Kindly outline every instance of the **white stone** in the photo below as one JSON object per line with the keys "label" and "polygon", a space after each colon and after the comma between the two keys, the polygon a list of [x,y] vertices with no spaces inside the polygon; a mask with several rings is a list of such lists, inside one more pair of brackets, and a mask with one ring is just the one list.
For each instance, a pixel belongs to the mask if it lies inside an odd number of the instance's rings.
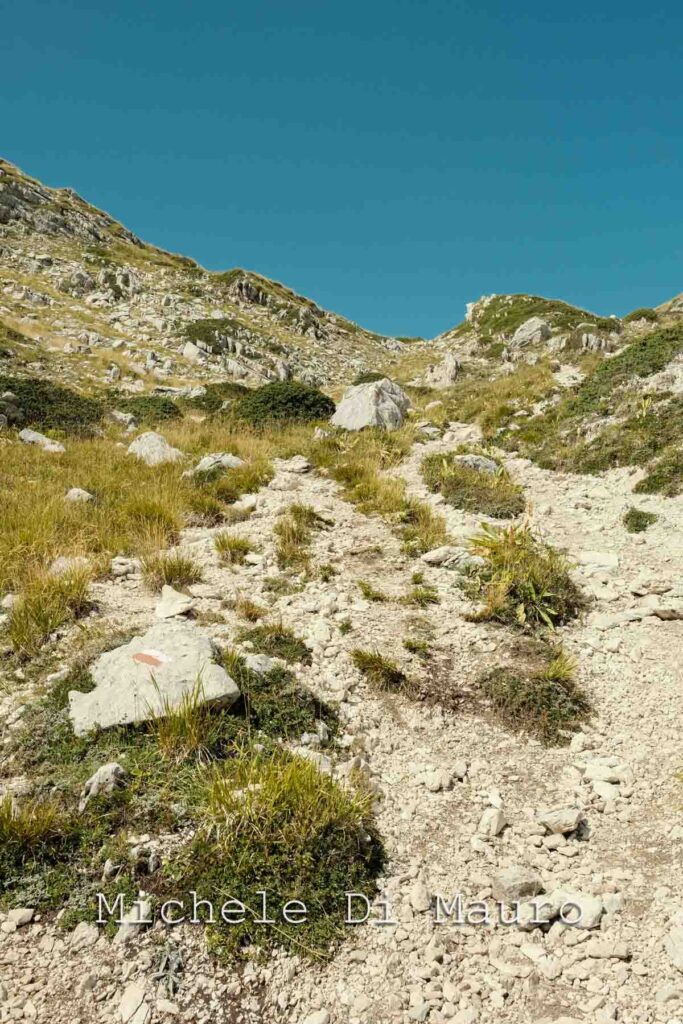
{"label": "white stone", "polygon": [[516,866],[511,866],[500,871],[498,875],[493,879],[492,886],[493,900],[505,902],[521,901],[537,895],[542,892],[544,888],[542,880],[532,869]]}
{"label": "white stone", "polygon": [[551,329],[547,322],[538,317],[531,317],[517,328],[511,340],[511,345],[517,348],[547,340],[551,335]]}
{"label": "white stone", "polygon": [[368,427],[379,427],[391,430],[400,427],[410,406],[410,400],[402,389],[386,377],[380,380],[358,385],[348,388],[330,421],[332,425],[348,430],[355,431]]}
{"label": "white stone", "polygon": [[484,837],[488,837],[492,838],[499,835],[507,823],[504,813],[500,808],[493,807],[489,807],[484,810],[477,828],[477,834]]}
{"label": "white stone", "polygon": [[195,603],[193,599],[187,595],[177,591],[169,585],[164,585],[161,592],[161,596],[155,608],[155,614],[157,618],[166,619],[184,615],[194,607]]}
{"label": "white stone", "polygon": [[17,908],[9,910],[7,916],[8,920],[14,924],[18,928],[30,923],[33,919],[35,911],[31,908]]}
{"label": "white stone", "polygon": [[69,490],[65,496],[65,500],[74,503],[85,503],[93,501],[94,497],[91,493],[81,488],[75,487]]}
{"label": "white stone", "polygon": [[124,769],[116,762],[110,762],[98,768],[95,772],[86,782],[80,795],[79,812],[83,811],[91,799],[99,795],[110,795],[116,790],[126,785],[127,775]]}
{"label": "white stone", "polygon": [[672,928],[664,939],[664,947],[672,963],[679,971],[683,972],[683,926],[679,925]]}
{"label": "white stone", "polygon": [[36,431],[25,428],[18,435],[20,441],[26,444],[36,445],[46,452],[53,453],[62,453],[66,451],[65,447],[62,443],[55,441]]}
{"label": "white stone", "polygon": [[566,834],[575,830],[578,826],[582,818],[582,813],[580,809],[575,807],[559,807],[561,808],[540,809],[536,817],[539,823],[546,827],[550,833],[557,834]]}
{"label": "white stone", "polygon": [[198,462],[194,469],[186,471],[185,476],[202,475],[222,470],[227,470],[239,467],[244,464],[244,460],[237,456],[227,452],[220,452],[206,455]]}
{"label": "white stone", "polygon": [[124,645],[101,655],[90,670],[96,687],[89,693],[69,692],[69,713],[76,735],[83,735],[96,726],[104,728],[150,720],[162,714],[166,706],[175,707],[199,684],[204,702],[224,707],[230,707],[239,697],[239,690],[222,666],[216,662],[217,652],[211,640],[202,634],[194,624],[170,620],[155,624],[144,634]]}
{"label": "white stone", "polygon": [[138,436],[129,446],[127,450],[128,454],[134,455],[148,466],[152,467],[166,463],[182,460],[184,456],[181,451],[169,445],[163,435],[150,431]]}

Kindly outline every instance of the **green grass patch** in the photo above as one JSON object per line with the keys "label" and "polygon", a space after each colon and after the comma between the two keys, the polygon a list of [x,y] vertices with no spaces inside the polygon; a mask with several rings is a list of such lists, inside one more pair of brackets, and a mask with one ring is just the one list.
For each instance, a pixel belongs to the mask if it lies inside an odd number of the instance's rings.
{"label": "green grass patch", "polygon": [[631,506],[622,517],[622,521],[628,532],[633,533],[640,533],[645,531],[651,525],[655,523],[658,519],[657,515]]}
{"label": "green grass patch", "polygon": [[[376,878],[383,864],[382,848],[373,824],[370,795],[343,790],[309,762],[281,751],[261,754],[247,748],[241,755],[206,774],[197,794],[201,824],[198,832],[168,880],[168,889],[184,895],[190,888],[214,902],[218,893],[240,900],[247,910],[237,924],[210,926],[213,949],[231,957],[255,946],[264,951],[278,944],[306,958],[324,958],[349,929],[344,926],[344,891],[357,891],[371,898],[376,892]],[[286,901],[302,900],[309,913],[299,925],[286,922],[279,913]],[[257,924],[261,903],[257,891],[265,891],[271,904],[279,909],[274,924]]]}
{"label": "green grass patch", "polygon": [[142,565],[144,581],[150,589],[159,590],[165,585],[180,587],[190,585],[201,581],[203,575],[201,566],[191,557],[180,552],[161,552],[144,558]]}
{"label": "green grass patch", "polygon": [[479,678],[479,684],[485,696],[490,700],[497,715],[505,726],[515,731],[522,731],[541,740],[545,745],[567,743],[567,734],[585,720],[591,710],[589,700],[574,678],[575,664],[560,650],[553,650],[539,664],[525,667],[518,663],[509,667],[495,667]]}
{"label": "green grass patch", "polygon": [[351,660],[356,668],[370,685],[382,691],[388,691],[399,692],[405,690],[408,685],[408,678],[401,668],[393,661],[377,652],[355,648],[351,653]]}
{"label": "green grass patch", "polygon": [[494,474],[483,472],[460,462],[455,452],[446,455],[434,454],[426,457],[422,463],[422,473],[426,484],[432,491],[441,493],[449,504],[456,508],[497,518],[511,518],[519,515],[526,509],[523,488],[514,483],[502,467]]}
{"label": "green grass patch", "polygon": [[256,652],[273,657],[279,657],[285,661],[294,663],[311,664],[312,660],[311,652],[304,642],[291,631],[280,624],[262,624],[246,630],[241,631],[238,635],[238,640],[251,642]]}

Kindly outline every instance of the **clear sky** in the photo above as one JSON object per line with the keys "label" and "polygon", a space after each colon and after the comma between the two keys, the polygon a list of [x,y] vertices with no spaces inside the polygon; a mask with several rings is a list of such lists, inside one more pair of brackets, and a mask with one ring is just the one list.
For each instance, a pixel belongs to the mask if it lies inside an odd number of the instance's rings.
{"label": "clear sky", "polygon": [[142,0],[26,0],[4,6],[0,36],[0,153],[46,183],[71,186],[151,242],[193,257],[212,270],[244,265],[274,278],[381,333],[431,336],[463,319],[464,303],[483,294],[522,291],[563,298],[607,315],[658,303],[683,290],[683,6],[680,1],[576,0],[569,5],[538,0],[222,0],[146,2]]}

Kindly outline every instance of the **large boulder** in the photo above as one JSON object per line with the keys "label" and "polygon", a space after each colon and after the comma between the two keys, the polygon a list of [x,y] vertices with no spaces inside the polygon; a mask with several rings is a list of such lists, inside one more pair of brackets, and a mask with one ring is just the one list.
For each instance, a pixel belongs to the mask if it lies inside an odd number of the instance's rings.
{"label": "large boulder", "polygon": [[202,702],[229,708],[239,697],[239,689],[217,660],[218,653],[214,644],[192,623],[164,621],[151,627],[147,632],[124,645],[101,655],[90,669],[95,686],[89,693],[69,692],[69,715],[76,735],[83,735],[95,727],[106,728],[151,720],[164,714],[166,709],[177,707],[196,686],[200,685]]}
{"label": "large boulder", "polygon": [[396,384],[387,378],[350,387],[346,390],[342,399],[330,421],[332,425],[348,430],[355,431],[368,427],[379,427],[390,430],[400,427],[410,406],[410,401],[404,391]]}
{"label": "large boulder", "polygon": [[171,446],[162,435],[155,432],[149,431],[138,436],[129,446],[127,450],[128,454],[134,455],[148,466],[152,467],[166,463],[182,460],[184,456],[180,450]]}
{"label": "large boulder", "polygon": [[512,346],[519,348],[523,347],[527,345],[545,341],[551,336],[551,329],[547,322],[538,317],[531,317],[518,328],[511,339]]}
{"label": "large boulder", "polygon": [[455,381],[458,375],[460,368],[460,363],[456,356],[452,353],[447,353],[441,363],[430,365],[424,375],[424,382],[426,386],[438,389],[446,388],[452,385]]}

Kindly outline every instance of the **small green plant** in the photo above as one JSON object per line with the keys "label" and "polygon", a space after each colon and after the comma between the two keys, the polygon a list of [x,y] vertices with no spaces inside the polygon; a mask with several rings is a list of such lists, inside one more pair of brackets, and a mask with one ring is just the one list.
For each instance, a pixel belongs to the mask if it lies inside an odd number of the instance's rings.
{"label": "small green plant", "polygon": [[411,574],[411,581],[415,586],[423,584],[424,580],[424,572],[420,571],[416,571]]}
{"label": "small green plant", "polygon": [[524,512],[525,504],[523,489],[511,481],[507,473],[501,468],[495,473],[484,472],[458,460],[457,453],[446,455],[435,454],[426,457],[422,464],[422,472],[426,483],[430,490],[440,492],[449,504],[456,508],[497,518],[513,518]]}
{"label": "small green plant", "polygon": [[229,604],[240,618],[250,622],[256,622],[268,614],[268,609],[249,598],[244,596],[239,596],[234,601]]}
{"label": "small green plant", "polygon": [[437,591],[434,587],[425,585],[421,586],[414,586],[402,600],[403,603],[414,606],[423,608],[440,603],[440,599]]}
{"label": "small green plant", "polygon": [[80,569],[56,576],[48,573],[38,573],[28,581],[11,610],[9,621],[9,636],[15,651],[23,657],[32,657],[36,655],[53,632],[60,627],[88,613],[92,606],[89,596],[90,572]]}
{"label": "small green plant", "polygon": [[296,381],[276,381],[250,392],[234,402],[230,410],[238,417],[255,426],[262,426],[274,421],[311,421],[329,418],[335,411],[334,402],[320,390]]}
{"label": "small green plant", "polygon": [[427,641],[417,638],[409,638],[411,637],[403,639],[403,646],[408,652],[423,658],[427,658],[430,653],[430,647]]}
{"label": "small green plant", "polygon": [[235,566],[244,564],[246,557],[253,549],[251,543],[245,538],[238,536],[227,531],[222,531],[215,536],[214,541],[215,549],[219,556],[220,561],[225,565]]}
{"label": "small green plant", "polygon": [[202,568],[193,558],[178,551],[172,552],[162,552],[149,556],[144,559],[142,568],[144,581],[150,589],[159,590],[165,585],[179,587],[190,585],[202,581]]}
{"label": "small green plant", "polygon": [[634,488],[634,492],[647,494],[660,493],[668,497],[673,497],[683,492],[683,449],[672,447],[664,451],[661,458],[652,465],[647,474]]}
{"label": "small green plant", "polygon": [[307,526],[286,514],[275,524],[274,533],[277,538],[276,555],[278,565],[281,569],[292,568],[303,569],[307,567],[309,560],[308,548],[311,542],[311,532]]}
{"label": "small green plant", "polygon": [[340,621],[338,626],[340,634],[344,636],[347,635],[353,631],[353,624],[349,618],[345,618]]}
{"label": "small green plant", "polygon": [[622,520],[628,532],[633,533],[639,533],[643,532],[658,519],[657,515],[631,506],[625,513]]}
{"label": "small green plant", "polygon": [[74,822],[55,798],[32,799],[16,804],[9,794],[0,799],[0,879],[10,871],[25,865],[36,865],[45,860],[57,858],[72,846],[76,833]]}
{"label": "small green plant", "polygon": [[305,664],[311,664],[312,659],[311,652],[304,642],[291,631],[280,624],[262,624],[246,630],[241,631],[238,635],[238,640],[251,642],[258,653],[262,653],[272,657],[278,657],[288,662],[299,662]]}
{"label": "small green plant", "polygon": [[471,542],[472,552],[484,558],[486,564],[470,578],[468,588],[471,597],[484,600],[484,606],[474,619],[491,620],[533,629],[542,626],[552,628],[576,617],[585,605],[584,597],[570,575],[570,564],[562,553],[533,536],[528,526],[512,526],[501,529],[486,527]]}
{"label": "small green plant", "polygon": [[356,648],[351,653],[351,658],[355,667],[371,685],[382,691],[402,691],[407,687],[408,680],[405,674],[396,663],[377,652]]}
{"label": "small green plant", "polygon": [[479,683],[503,723],[514,730],[522,730],[537,737],[546,744],[555,744],[566,740],[566,733],[587,717],[590,710],[590,704],[585,694],[574,680],[575,664],[560,649],[552,650],[542,666],[525,671],[516,667],[496,667],[480,678]]}
{"label": "small green plant", "polygon": [[387,594],[379,590],[366,580],[361,579],[357,581],[357,585],[363,597],[367,600],[374,603],[380,603],[388,600]]}
{"label": "small green plant", "polygon": [[331,581],[337,573],[339,571],[330,563],[325,563],[319,566],[318,571],[321,581],[326,583]]}

